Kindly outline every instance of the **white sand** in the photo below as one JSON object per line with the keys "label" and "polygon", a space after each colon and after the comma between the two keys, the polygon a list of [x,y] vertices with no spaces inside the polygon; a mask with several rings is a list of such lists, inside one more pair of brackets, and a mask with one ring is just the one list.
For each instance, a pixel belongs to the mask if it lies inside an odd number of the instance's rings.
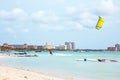
{"label": "white sand", "polygon": [[[0,80],[78,80],[80,79],[75,79],[77,78],[72,76],[66,77],[64,77],[62,76],[66,76],[64,75],[61,76],[65,79],[59,79],[61,78],[53,77],[48,75],[44,75],[41,73],[42,74],[38,73],[37,73],[27,70],[19,69],[6,66],[0,65]],[[0,54],[0,58],[8,58],[9,56],[9,58],[14,56],[11,56]],[[80,80],[90,80],[91,79],[82,78],[81,76]]]}
{"label": "white sand", "polygon": [[47,76],[40,74],[32,72],[25,70],[18,69],[4,66],[0,66],[0,80],[62,80],[64,79],[60,79],[53,77]]}
{"label": "white sand", "polygon": [[9,57],[11,56],[4,54],[0,54],[0,58],[4,58]]}
{"label": "white sand", "polygon": [[[54,77],[48,76],[41,74],[26,70],[19,69],[5,66],[0,65],[0,80],[63,80],[65,79],[61,79]],[[4,54],[0,54],[0,58],[4,58],[13,57],[13,56],[6,55]]]}

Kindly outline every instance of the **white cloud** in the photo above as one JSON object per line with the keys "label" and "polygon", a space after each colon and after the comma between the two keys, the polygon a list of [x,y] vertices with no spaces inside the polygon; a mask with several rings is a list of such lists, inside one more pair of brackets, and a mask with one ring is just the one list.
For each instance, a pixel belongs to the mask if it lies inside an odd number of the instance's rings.
{"label": "white cloud", "polygon": [[5,31],[9,33],[14,33],[14,30],[12,28],[8,27],[4,29],[6,30]]}
{"label": "white cloud", "polygon": [[21,32],[28,33],[29,31],[29,29],[25,28],[26,29],[22,29]]}
{"label": "white cloud", "polygon": [[71,14],[69,15],[74,14],[77,12],[77,8],[73,6],[67,6],[69,7],[65,7],[67,8],[65,9],[67,14]]}
{"label": "white cloud", "polygon": [[64,0],[54,0],[59,3],[64,3],[66,1]]}
{"label": "white cloud", "polygon": [[15,4],[16,7],[19,7],[22,3],[22,1],[20,0],[16,0],[14,4]]}
{"label": "white cloud", "polygon": [[79,16],[79,20],[81,23],[82,24],[86,27],[91,28],[96,25],[98,18],[99,17],[95,15],[88,12],[83,12],[85,13],[81,13]]}
{"label": "white cloud", "polygon": [[24,27],[15,27],[11,26],[13,27],[7,27],[3,30],[5,30],[5,32],[12,34],[24,33],[22,34],[27,33],[29,32],[29,29]]}
{"label": "white cloud", "polygon": [[74,21],[66,21],[66,23],[64,24],[67,24],[63,26],[67,26],[67,29],[70,30],[83,30],[84,28],[84,27],[80,22]]}
{"label": "white cloud", "polygon": [[[74,26],[72,28],[76,29],[77,31],[77,29],[82,30],[86,28],[88,29],[91,28],[92,29],[93,27],[94,29],[98,20],[98,16],[95,15],[95,14],[88,12],[79,12],[79,10],[76,14],[72,14],[72,15],[68,17],[71,19],[67,20],[69,19],[66,20],[66,24],[70,25],[68,26]],[[72,16],[72,17],[71,18],[71,16]],[[71,28],[72,27],[70,27],[70,28]]]}
{"label": "white cloud", "polygon": [[[87,29],[92,28],[94,28],[97,22],[98,18],[99,17],[95,15],[92,11],[91,6],[90,7],[83,5],[78,6],[80,7],[73,6],[69,6],[65,8],[66,12],[67,15],[68,13],[67,18],[66,22],[67,20],[72,23],[71,26],[75,26],[73,27],[77,29],[79,28],[81,30],[85,28],[89,28]],[[72,25],[73,23],[75,25]]]}
{"label": "white cloud", "polygon": [[45,30],[50,31],[48,30],[53,31],[60,31],[64,30],[64,27],[59,25],[52,25],[46,24],[42,24],[40,27],[41,29],[47,31]]}
{"label": "white cloud", "polygon": [[110,14],[108,15],[116,13],[118,10],[117,4],[116,6],[114,2],[112,1],[114,0],[102,0],[99,6],[97,6],[96,10],[98,13],[107,15]]}
{"label": "white cloud", "polygon": [[21,9],[17,8],[16,8],[12,10],[11,14],[12,14],[17,17],[21,17],[22,16],[23,17],[27,15],[25,11]]}
{"label": "white cloud", "polygon": [[48,0],[50,4],[51,2],[54,6],[54,3],[56,5],[60,4],[60,5],[65,3],[65,0]]}
{"label": "white cloud", "polygon": [[3,19],[10,19],[11,17],[11,16],[10,12],[3,10],[1,11],[0,12],[0,18]]}
{"label": "white cloud", "polygon": [[82,24],[78,23],[76,23],[75,26],[75,28],[79,30],[83,30],[84,29]]}
{"label": "white cloud", "polygon": [[48,25],[49,29],[50,30],[56,31],[60,31],[64,30],[64,27],[57,25],[58,26],[50,27]]}
{"label": "white cloud", "polygon": [[58,20],[58,16],[57,16],[53,13],[48,13],[44,11],[39,11],[32,13],[32,15],[31,16],[34,21],[47,23],[50,22],[54,22]]}
{"label": "white cloud", "polygon": [[19,8],[14,8],[13,10],[9,11],[4,10],[0,11],[0,18],[6,20],[23,20],[27,19],[28,16],[26,12],[23,10]]}
{"label": "white cloud", "polygon": [[[57,13],[58,12],[54,13],[56,11],[51,11],[37,10],[39,11],[29,13],[29,15],[28,16],[28,12],[24,10],[19,8],[15,8],[10,11],[4,10],[0,11],[0,17],[1,19],[10,20],[16,20],[15,26],[17,23],[20,27],[23,26],[28,26],[26,27],[30,26],[30,22],[26,23],[21,23],[17,22],[17,20],[21,20],[23,21],[25,19],[30,19],[30,21],[37,22],[36,26],[39,27],[38,25],[40,25],[41,28],[49,30],[66,30],[70,29],[70,30],[72,29],[81,30],[85,28],[94,28],[97,22],[98,18],[99,17],[95,15],[96,13],[93,13],[93,9],[95,9],[96,12],[98,12],[97,15],[99,14],[98,13],[99,13],[104,14],[112,14],[116,12],[118,10],[116,5],[114,4],[112,0],[101,0],[103,1],[98,1],[100,2],[98,6],[92,5],[94,6],[89,6],[81,4],[82,5],[67,5],[63,6],[65,9],[63,13],[62,11],[64,10],[59,10],[62,12],[59,15],[58,17]],[[24,27],[21,27],[19,33],[20,31],[23,32],[29,32],[29,30]],[[62,4],[63,2],[64,4],[65,0],[55,0],[55,2],[57,2],[61,1]],[[13,29],[9,29],[6,31],[12,32],[12,30]],[[17,28],[12,28],[15,30],[19,29]],[[13,23],[15,22],[11,23],[11,24],[15,24]],[[34,23],[31,24],[34,25]],[[96,10],[95,8],[96,6]],[[60,9],[62,9],[61,7]],[[68,27],[69,25],[69,29]]]}

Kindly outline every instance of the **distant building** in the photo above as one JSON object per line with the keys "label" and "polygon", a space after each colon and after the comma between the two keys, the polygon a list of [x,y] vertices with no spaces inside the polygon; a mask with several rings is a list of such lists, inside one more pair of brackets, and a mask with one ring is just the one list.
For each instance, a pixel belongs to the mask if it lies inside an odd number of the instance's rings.
{"label": "distant building", "polygon": [[21,45],[17,44],[15,45],[11,45],[9,46],[13,46],[14,49],[20,49],[24,48],[24,45]]}
{"label": "distant building", "polygon": [[48,44],[47,42],[44,46],[44,49],[55,49],[55,47],[53,43]]}
{"label": "distant building", "polygon": [[70,42],[65,42],[65,44],[68,50],[71,50],[71,46]]}
{"label": "distant building", "polygon": [[41,49],[39,50],[44,49],[44,46],[40,45],[39,45],[38,44],[37,49]]}
{"label": "distant building", "polygon": [[75,48],[75,42],[71,42],[72,49],[74,50]]}
{"label": "distant building", "polygon": [[66,50],[67,48],[67,46],[65,45],[58,45],[60,46],[56,46],[55,49],[62,50]]}
{"label": "distant building", "polygon": [[35,45],[28,45],[27,49],[30,49],[28,50],[33,49],[37,49],[37,46]]}
{"label": "distant building", "polygon": [[14,45],[9,45],[12,46],[13,46],[14,49],[37,49],[37,46],[35,45],[31,45],[25,44],[21,45],[23,44],[18,44]]}
{"label": "distant building", "polygon": [[120,44],[116,44],[115,46],[118,52],[119,50],[120,52]]}
{"label": "distant building", "polygon": [[66,47],[67,45],[67,50],[74,50],[75,48],[75,42],[65,42]]}
{"label": "distant building", "polygon": [[110,51],[116,51],[116,48],[114,47],[108,47],[107,50]]}
{"label": "distant building", "polygon": [[1,46],[5,46],[4,47],[9,45],[6,43],[5,43]]}
{"label": "distant building", "polygon": [[24,48],[28,49],[26,48],[28,48],[28,44],[25,43],[23,47]]}
{"label": "distant building", "polygon": [[108,47],[107,50],[110,51],[120,51],[120,44],[115,44],[115,47]]}
{"label": "distant building", "polygon": [[4,43],[1,47],[0,45],[0,50],[3,51],[9,51],[13,49],[13,46],[11,46],[6,43]]}
{"label": "distant building", "polygon": [[24,43],[26,44],[13,44],[7,45],[9,44],[5,43],[1,46],[0,45],[0,50],[7,50],[5,49],[9,50],[7,49],[16,50],[32,50],[36,49],[34,50],[39,49],[39,50],[48,49],[53,49],[66,50],[74,50],[75,48],[75,42],[65,42],[65,44],[64,45],[60,45],[55,47],[53,43],[48,43],[50,44],[46,43],[45,45],[31,45]]}

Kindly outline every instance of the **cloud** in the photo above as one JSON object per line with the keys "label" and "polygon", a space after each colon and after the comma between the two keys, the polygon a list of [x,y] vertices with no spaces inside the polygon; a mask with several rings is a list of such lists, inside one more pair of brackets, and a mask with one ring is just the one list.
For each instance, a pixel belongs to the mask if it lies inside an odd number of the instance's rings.
{"label": "cloud", "polygon": [[16,0],[14,4],[15,4],[16,7],[20,6],[22,4],[21,0]]}
{"label": "cloud", "polygon": [[21,30],[21,32],[28,33],[29,31],[29,29],[25,28]]}
{"label": "cloud", "polygon": [[59,5],[64,4],[66,0],[48,0],[48,2],[54,5]]}
{"label": "cloud", "polygon": [[64,26],[67,27],[64,29],[69,30],[83,30],[84,28],[84,27],[80,22],[74,21],[66,21]]}
{"label": "cloud", "polygon": [[[98,20],[98,16],[100,16],[104,17],[107,22],[106,24],[110,25],[108,23],[110,18],[114,19],[114,23],[116,22],[116,16],[120,16],[119,15],[115,15],[118,13],[119,9],[118,5],[113,1],[115,0],[99,0],[101,1],[96,1],[96,4],[92,4],[91,7],[88,3],[88,5],[82,5],[78,6],[74,5],[75,6],[69,6],[65,7],[66,16],[68,17],[66,17],[67,19],[65,20],[73,23],[69,26],[74,26],[74,29],[78,30],[77,29],[80,28],[79,30],[82,30],[86,28],[87,29],[95,29],[96,24]],[[76,25],[78,26],[79,24],[79,27],[76,27]],[[113,17],[114,14],[114,18]],[[113,21],[112,22],[113,24]],[[73,24],[75,25],[72,25]]]}
{"label": "cloud", "polygon": [[66,1],[64,0],[54,0],[58,3],[64,3]]}
{"label": "cloud", "polygon": [[95,26],[98,20],[98,16],[95,15],[91,13],[87,12],[84,12],[79,15],[79,20],[84,27],[89,28],[93,28],[93,26]]}
{"label": "cloud", "polygon": [[4,28],[4,30],[6,33],[13,34],[20,34],[18,33],[22,34],[20,33],[24,34],[29,32],[29,29],[25,27],[18,27],[14,26],[16,27],[13,26],[12,27],[8,27]]}
{"label": "cloud", "polygon": [[[28,12],[23,9],[19,8],[15,8],[10,11],[6,10],[4,10],[0,11],[0,20],[15,21],[17,22],[11,22],[9,24],[11,23],[11,26],[15,26],[18,27],[15,25],[23,26],[27,26],[28,29],[28,26],[35,25],[38,29],[40,26],[41,30],[46,28],[48,30],[72,30],[70,29],[82,30],[86,28],[89,29],[94,29],[98,19],[99,14],[111,14],[115,13],[118,9],[118,8],[112,0],[101,0],[103,1],[98,1],[100,2],[98,6],[96,5],[89,6],[87,5],[82,5],[85,3],[78,5],[66,5],[59,9],[63,9],[64,7],[64,10],[59,10],[62,12],[59,12],[59,13],[51,9],[50,9],[51,11],[42,10],[38,10],[30,13],[29,14],[28,16]],[[22,29],[19,29],[23,32],[29,32],[29,31],[26,27],[22,27]],[[30,20],[26,23],[22,22],[19,21],[23,21],[25,20]],[[7,31],[11,32],[13,31],[9,29]],[[56,0],[54,1],[58,2],[61,0]],[[61,2],[63,3],[66,1],[64,0]],[[19,28],[13,28],[15,30]],[[94,8],[94,12],[93,10]]]}
{"label": "cloud", "polygon": [[82,24],[79,23],[75,23],[75,28],[79,30],[83,30],[84,29]]}
{"label": "cloud", "polygon": [[[82,5],[82,9],[76,8],[74,6],[72,7],[67,7],[67,11],[65,7],[65,10],[68,12],[65,14],[69,14],[67,16],[69,17],[65,17],[68,19],[66,20],[68,25],[70,26],[74,26],[74,29],[78,30],[82,30],[86,28],[89,29],[90,29],[94,28],[97,22],[98,18],[98,15],[97,17],[94,13],[93,14],[91,10],[91,13],[85,6],[84,8],[86,9],[82,10],[83,8],[83,7]],[[70,24],[71,23],[73,24]]]}
{"label": "cloud", "polygon": [[97,8],[95,9],[98,14],[104,15],[108,15],[115,14],[118,10],[118,6],[112,1],[114,0],[101,0],[100,5],[97,6],[96,4]]}
{"label": "cloud", "polygon": [[[69,25],[70,21],[72,24],[69,26],[74,26],[74,29],[78,30],[77,29],[80,28],[79,30],[82,30],[86,28],[87,29],[94,29],[96,25],[98,20],[98,16],[101,16],[105,18],[105,21],[109,16],[108,22],[107,20],[107,24],[111,18],[113,19],[113,16],[110,15],[114,15],[115,16],[116,13],[118,13],[119,9],[117,4],[115,4],[114,0],[99,0],[101,1],[96,1],[94,5],[93,3],[90,7],[90,4],[87,4],[87,5],[83,3],[84,4],[80,4],[80,6],[73,5],[65,7],[66,16],[66,20],[64,20],[68,23],[65,23]],[[76,25],[78,26],[79,24],[79,27],[76,27]],[[116,20],[116,17],[114,17],[115,20]]]}
{"label": "cloud", "polygon": [[32,20],[37,22],[41,22],[45,23],[54,22],[58,20],[58,16],[57,16],[53,13],[46,12],[41,10],[42,11],[38,11],[31,14]]}
{"label": "cloud", "polygon": [[27,19],[28,14],[23,10],[19,8],[14,8],[13,10],[9,11],[4,10],[0,11],[0,18],[4,20],[23,20]]}
{"label": "cloud", "polygon": [[62,31],[66,28],[65,27],[58,24],[57,25],[53,24],[42,24],[38,26],[37,26],[39,30],[46,31]]}
{"label": "cloud", "polygon": [[4,29],[6,30],[5,31],[9,33],[14,33],[14,30],[12,28],[8,27]]}
{"label": "cloud", "polygon": [[71,15],[76,13],[77,12],[77,8],[73,6],[67,6],[65,10],[66,14]]}

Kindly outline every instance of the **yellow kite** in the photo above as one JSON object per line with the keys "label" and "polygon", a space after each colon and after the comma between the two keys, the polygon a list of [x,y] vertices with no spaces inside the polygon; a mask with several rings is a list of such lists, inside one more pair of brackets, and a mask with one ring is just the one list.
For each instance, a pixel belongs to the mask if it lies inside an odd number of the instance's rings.
{"label": "yellow kite", "polygon": [[100,16],[96,26],[96,29],[99,29],[97,30],[101,29],[104,23],[104,18],[101,17]]}

